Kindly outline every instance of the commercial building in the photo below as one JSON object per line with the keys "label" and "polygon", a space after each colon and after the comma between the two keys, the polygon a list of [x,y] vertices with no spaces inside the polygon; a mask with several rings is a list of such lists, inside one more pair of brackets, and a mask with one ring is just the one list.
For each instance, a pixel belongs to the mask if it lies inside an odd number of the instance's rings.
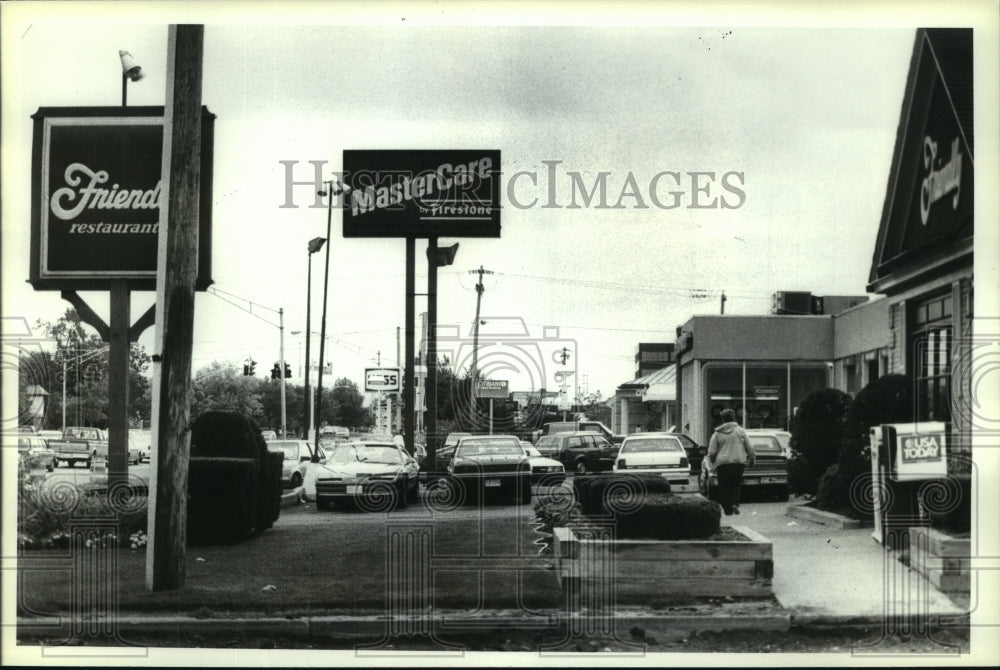
{"label": "commercial building", "polygon": [[856,296],[832,296],[818,303],[810,293],[777,292],[772,316],[694,316],[678,328],[675,352],[677,371],[676,399],[680,427],[696,440],[707,440],[722,408],[733,408],[747,427],[788,427],[798,402],[812,390],[830,386],[855,394],[881,374],[906,374],[914,381],[915,420],[950,422],[952,453],[968,453],[974,415],[970,398],[973,353],[973,152],[972,29],[919,29],[916,33],[884,203],[867,286],[875,299],[856,305]]}

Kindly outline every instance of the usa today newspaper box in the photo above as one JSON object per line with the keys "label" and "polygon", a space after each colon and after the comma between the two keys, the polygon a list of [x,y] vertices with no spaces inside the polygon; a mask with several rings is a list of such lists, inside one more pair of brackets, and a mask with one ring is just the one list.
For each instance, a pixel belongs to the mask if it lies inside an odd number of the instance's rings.
{"label": "usa today newspaper box", "polygon": [[920,524],[918,493],[919,486],[927,480],[947,477],[947,443],[948,425],[942,422],[885,424],[872,428],[870,434],[875,532],[873,538],[892,549],[903,549],[901,534],[910,526]]}

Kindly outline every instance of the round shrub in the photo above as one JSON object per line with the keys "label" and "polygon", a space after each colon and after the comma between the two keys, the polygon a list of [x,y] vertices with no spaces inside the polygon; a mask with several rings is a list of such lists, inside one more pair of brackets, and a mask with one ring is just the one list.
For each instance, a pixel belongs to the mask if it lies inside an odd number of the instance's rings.
{"label": "round shrub", "polygon": [[259,427],[255,421],[235,412],[220,410],[215,410],[202,413],[191,425],[191,457],[219,457],[264,459],[267,448]]}
{"label": "round shrub", "polygon": [[845,417],[837,463],[826,470],[817,487],[817,504],[820,509],[842,512],[851,510],[855,516],[868,517],[873,513],[869,504],[860,496],[850,496],[851,488],[859,477],[869,477],[871,470],[870,451],[870,429],[874,426],[886,423],[915,422],[913,394],[913,379],[904,375],[893,374],[884,376],[868,384],[856,397],[849,407]]}
{"label": "round shrub", "polygon": [[721,509],[719,505],[700,496],[674,495],[667,493],[648,493],[642,505],[632,511],[616,514],[616,534],[619,539],[648,539],[667,540],[700,539],[712,536],[720,530]]}
{"label": "round shrub", "polygon": [[837,462],[845,418],[851,402],[851,396],[837,389],[828,388],[811,392],[800,403],[791,427],[791,447],[795,455],[789,463],[789,484],[792,491],[811,495],[816,493],[818,480],[829,467]]}
{"label": "round shrub", "polygon": [[584,514],[593,516],[614,515],[618,512],[639,507],[648,495],[654,493],[670,494],[670,484],[660,476],[647,474],[635,475],[620,473],[573,477],[574,492]]}

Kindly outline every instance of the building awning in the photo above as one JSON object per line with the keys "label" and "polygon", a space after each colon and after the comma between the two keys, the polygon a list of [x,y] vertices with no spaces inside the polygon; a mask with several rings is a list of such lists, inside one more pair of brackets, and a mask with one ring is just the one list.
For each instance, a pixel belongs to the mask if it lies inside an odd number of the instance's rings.
{"label": "building awning", "polygon": [[670,402],[676,400],[676,365],[670,365],[647,375],[624,383],[617,388],[616,397],[621,398],[628,398],[633,397],[638,398],[640,402]]}

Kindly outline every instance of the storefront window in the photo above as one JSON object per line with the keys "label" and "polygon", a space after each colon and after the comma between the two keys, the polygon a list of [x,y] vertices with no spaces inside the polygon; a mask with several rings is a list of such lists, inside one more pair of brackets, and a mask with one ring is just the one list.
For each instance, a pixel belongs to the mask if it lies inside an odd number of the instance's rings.
{"label": "storefront window", "polygon": [[721,410],[732,409],[736,413],[737,421],[748,428],[771,428],[787,430],[795,408],[808,393],[827,387],[827,371],[825,363],[747,363],[745,367],[739,363],[716,364],[706,367],[706,386],[708,390],[706,425],[710,430],[721,424]]}
{"label": "storefront window", "polygon": [[917,409],[917,419],[921,421],[950,421],[950,384],[952,337],[952,321],[951,294],[931,298],[915,305],[910,335],[911,371],[916,383]]}

